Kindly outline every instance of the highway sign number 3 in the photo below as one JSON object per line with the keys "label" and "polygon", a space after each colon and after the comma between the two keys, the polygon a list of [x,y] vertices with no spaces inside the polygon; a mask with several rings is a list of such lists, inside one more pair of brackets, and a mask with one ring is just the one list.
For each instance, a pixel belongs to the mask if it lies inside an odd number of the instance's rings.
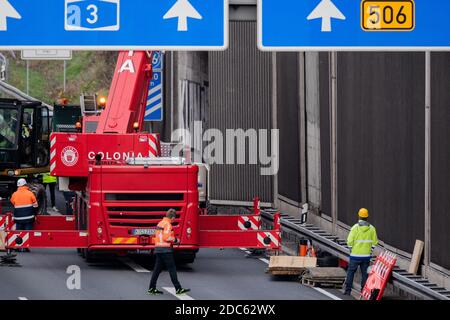
{"label": "highway sign number 3", "polygon": [[65,0],[65,31],[118,31],[120,28],[120,0]]}

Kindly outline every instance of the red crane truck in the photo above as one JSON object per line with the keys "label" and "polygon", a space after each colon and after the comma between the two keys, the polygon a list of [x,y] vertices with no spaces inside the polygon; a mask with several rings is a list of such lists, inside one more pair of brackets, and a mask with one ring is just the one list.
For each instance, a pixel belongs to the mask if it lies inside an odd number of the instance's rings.
{"label": "red crane truck", "polygon": [[11,212],[0,217],[0,228],[6,232],[6,249],[31,248],[76,248],[89,258],[93,253],[101,251],[133,252],[150,252],[154,248],[153,237],[156,226],[169,208],[175,208],[177,215],[174,225],[175,236],[181,240],[174,249],[190,256],[192,261],[199,248],[238,248],[279,249],[281,245],[279,215],[276,216],[273,230],[261,230],[259,200],[255,200],[253,215],[208,215],[207,209],[201,209],[199,205],[198,180],[198,166],[184,163],[183,158],[165,158],[159,156],[159,140],[157,135],[143,132],[142,128],[150,81],[152,76],[150,52],[120,52],[106,107],[100,114],[82,117],[80,132],[52,133],[50,141],[50,160],[51,174],[59,178],[60,188],[76,192],[73,216],[37,216],[32,231],[15,230]]}

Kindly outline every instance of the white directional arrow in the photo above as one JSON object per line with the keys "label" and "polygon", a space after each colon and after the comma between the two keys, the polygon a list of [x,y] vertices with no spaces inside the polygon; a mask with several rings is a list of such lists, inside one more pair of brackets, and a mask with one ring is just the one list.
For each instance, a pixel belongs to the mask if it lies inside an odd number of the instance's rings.
{"label": "white directional arrow", "polygon": [[319,4],[310,14],[307,18],[307,20],[319,19],[320,17],[322,20],[322,27],[321,32],[331,32],[331,18],[345,20],[346,18],[340,10],[336,6],[331,0],[322,0]]}
{"label": "white directional arrow", "polygon": [[21,19],[21,16],[17,11],[8,1],[9,0],[0,0],[0,31],[6,31],[7,29],[7,20],[8,16],[10,18]]}
{"label": "white directional arrow", "polygon": [[178,31],[188,31],[187,18],[202,19],[202,17],[199,13],[191,4],[188,0],[177,0],[177,1],[168,12],[164,15],[163,19],[178,18]]}

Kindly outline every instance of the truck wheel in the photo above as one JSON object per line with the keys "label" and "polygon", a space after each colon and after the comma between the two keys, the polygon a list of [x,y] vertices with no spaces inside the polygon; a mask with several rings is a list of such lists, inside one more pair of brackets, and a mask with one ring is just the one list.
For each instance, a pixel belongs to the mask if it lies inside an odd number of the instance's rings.
{"label": "truck wheel", "polygon": [[175,256],[175,260],[177,264],[181,265],[185,264],[189,264],[194,263],[196,257],[196,253],[176,253]]}
{"label": "truck wheel", "polygon": [[82,250],[81,248],[81,255],[84,260],[88,263],[90,263],[95,262],[96,258],[94,253],[88,249],[87,248],[83,248]]}
{"label": "truck wheel", "polygon": [[180,264],[190,264],[194,263],[196,256],[197,255],[193,254],[191,255],[182,257],[177,260],[177,263]]}

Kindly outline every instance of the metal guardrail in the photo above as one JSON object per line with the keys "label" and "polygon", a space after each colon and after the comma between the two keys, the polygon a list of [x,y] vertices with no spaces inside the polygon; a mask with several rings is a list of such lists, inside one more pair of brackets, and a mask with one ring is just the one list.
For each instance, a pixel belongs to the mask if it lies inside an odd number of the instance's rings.
{"label": "metal guardrail", "polygon": [[[346,245],[346,241],[338,238],[319,228],[309,224],[301,224],[300,220],[285,214],[281,214],[281,227],[297,233],[313,240],[318,247],[348,262],[350,251]],[[413,295],[424,299],[443,300],[450,300],[450,292],[444,288],[430,282],[426,279],[408,272],[397,267],[395,267],[392,274],[392,284],[397,287]],[[273,222],[273,214],[278,211],[270,209],[261,211],[262,218]]]}
{"label": "metal guardrail", "polygon": [[1,81],[0,82],[0,91],[1,91],[19,100],[34,101],[39,101],[50,110],[53,110],[53,106],[48,105],[33,97],[26,94],[20,90],[5,82]]}

